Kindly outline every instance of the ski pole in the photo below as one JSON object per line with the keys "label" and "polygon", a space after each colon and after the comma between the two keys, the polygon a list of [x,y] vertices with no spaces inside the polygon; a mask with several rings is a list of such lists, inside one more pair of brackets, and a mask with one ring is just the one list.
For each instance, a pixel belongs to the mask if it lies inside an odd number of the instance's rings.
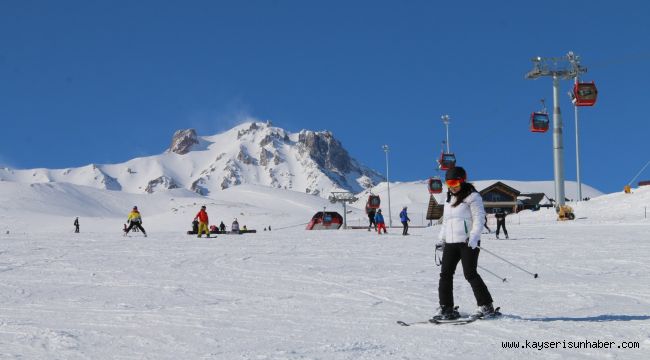
{"label": "ski pole", "polygon": [[490,254],[496,257],[513,266],[531,275],[535,278],[538,278],[538,275],[539,274],[530,272],[511,262],[505,259],[490,251],[483,247],[479,247],[480,249],[485,251]]}
{"label": "ski pole", "polygon": [[503,281],[501,282],[506,282],[507,280],[506,278],[502,278],[498,275],[487,269],[479,265],[477,265],[479,268],[493,275],[501,280]]}

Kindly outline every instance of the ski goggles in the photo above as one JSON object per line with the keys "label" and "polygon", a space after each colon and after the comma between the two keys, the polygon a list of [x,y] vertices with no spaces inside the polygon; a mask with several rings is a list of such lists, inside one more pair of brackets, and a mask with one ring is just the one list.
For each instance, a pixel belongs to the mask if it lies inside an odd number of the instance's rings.
{"label": "ski goggles", "polygon": [[460,178],[462,179],[450,179],[446,180],[446,184],[447,186],[452,188],[459,187],[464,181],[464,179]]}

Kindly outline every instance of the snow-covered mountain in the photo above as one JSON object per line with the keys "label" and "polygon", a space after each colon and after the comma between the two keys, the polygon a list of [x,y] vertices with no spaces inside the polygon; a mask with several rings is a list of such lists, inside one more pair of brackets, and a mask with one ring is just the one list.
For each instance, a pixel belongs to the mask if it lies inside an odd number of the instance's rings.
{"label": "snow-covered mountain", "polygon": [[225,132],[211,136],[198,136],[194,129],[180,130],[174,134],[170,148],[162,154],[133,159],[121,164],[89,165],[77,168],[59,169],[41,169],[18,170],[6,168],[0,170],[0,181],[9,181],[25,183],[39,183],[60,182],[131,193],[152,193],[162,190],[181,188],[189,189],[201,195],[206,195],[242,184],[262,185],[312,194],[326,196],[332,191],[342,190],[360,192],[379,183],[383,178],[380,174],[362,165],[351,157],[331,132],[303,130],[298,133],[290,133],[271,124],[251,121],[239,125]]}

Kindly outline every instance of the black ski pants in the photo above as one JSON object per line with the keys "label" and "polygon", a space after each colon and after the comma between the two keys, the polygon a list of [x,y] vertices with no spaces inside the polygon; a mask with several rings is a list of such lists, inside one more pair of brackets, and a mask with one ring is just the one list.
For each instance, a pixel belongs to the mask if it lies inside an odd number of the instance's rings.
{"label": "black ski pants", "polygon": [[408,227],[409,229],[408,221],[402,221],[403,229],[403,234],[401,235],[408,235]]}
{"label": "black ski pants", "polygon": [[369,229],[373,228],[373,226],[375,231],[377,227],[377,224],[375,220],[374,219],[374,215],[373,217],[369,217]]}
{"label": "black ski pants", "polygon": [[453,278],[458,262],[461,261],[465,278],[471,285],[478,306],[486,305],[493,302],[492,298],[487,287],[480,276],[477,272],[477,263],[480,249],[471,249],[466,243],[447,243],[444,247],[441,265],[441,271],[438,291],[440,305],[449,306],[454,307],[453,290]]}
{"label": "black ski pants", "polygon": [[125,231],[128,235],[128,233],[131,229],[135,227],[139,229],[143,234],[147,234],[145,230],[139,222],[137,222],[131,221],[129,226],[128,227]]}
{"label": "black ski pants", "polygon": [[500,231],[500,229],[503,228],[503,231],[506,236],[508,236],[508,233],[506,227],[505,220],[503,221],[498,221],[497,224],[496,235],[498,238]]}

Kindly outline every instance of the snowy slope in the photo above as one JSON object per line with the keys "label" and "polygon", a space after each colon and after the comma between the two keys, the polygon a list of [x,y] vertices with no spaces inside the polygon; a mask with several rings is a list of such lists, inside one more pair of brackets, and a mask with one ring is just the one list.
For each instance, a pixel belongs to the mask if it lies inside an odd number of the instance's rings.
{"label": "snowy slope", "polygon": [[133,193],[148,193],[177,188],[186,188],[204,196],[240,184],[264,185],[315,194],[328,194],[333,190],[345,190],[357,192],[382,180],[382,176],[351,158],[338,141],[327,131],[317,132],[305,130],[298,133],[291,133],[267,123],[249,121],[217,135],[198,137],[191,131],[184,134],[192,145],[177,153],[170,150],[158,155],[132,159],[124,163],[102,165],[92,164],[78,168],[60,169],[39,169],[19,170],[6,168],[0,169],[0,181],[27,183],[67,183],[103,189]]}
{"label": "snowy slope", "polygon": [[[505,318],[462,326],[399,327],[395,320],[424,320],[435,311],[439,268],[434,265],[433,247],[438,228],[413,228],[409,237],[403,237],[393,228],[386,237],[362,230],[334,231],[306,231],[303,224],[316,209],[332,205],[320,197],[261,186],[236,186],[207,199],[187,190],[138,195],[65,184],[20,184],[0,181],[0,275],[0,358],[59,359],[519,359],[523,357],[563,359],[646,359],[650,349],[650,272],[648,267],[650,222],[638,210],[650,205],[650,188],[633,189],[633,194],[618,193],[599,196],[575,205],[579,220],[559,223],[541,211],[508,216],[509,240],[495,240],[493,235],[484,235],[482,246],[540,276],[536,279],[489,254],[481,254],[480,265],[506,279],[506,283],[479,269]],[[206,202],[212,221],[239,216],[240,222],[259,229],[259,234],[221,235],[215,239],[201,239],[183,234],[198,207]],[[129,208],[136,203],[141,208],[150,237],[122,237],[119,230]],[[462,312],[474,311],[475,303],[469,286],[464,280],[459,266],[454,287],[456,302]],[[405,188],[419,184],[391,184],[391,197],[395,204],[417,202]],[[612,349],[568,349],[561,346],[586,341],[615,342]],[[558,343],[559,348],[504,349],[502,342],[518,342],[522,347],[528,342]],[[72,233],[72,219],[81,215],[81,234]],[[271,232],[261,230],[267,223],[275,226]],[[352,215],[363,216],[362,209],[354,209]],[[626,344],[640,348],[618,348]]]}

